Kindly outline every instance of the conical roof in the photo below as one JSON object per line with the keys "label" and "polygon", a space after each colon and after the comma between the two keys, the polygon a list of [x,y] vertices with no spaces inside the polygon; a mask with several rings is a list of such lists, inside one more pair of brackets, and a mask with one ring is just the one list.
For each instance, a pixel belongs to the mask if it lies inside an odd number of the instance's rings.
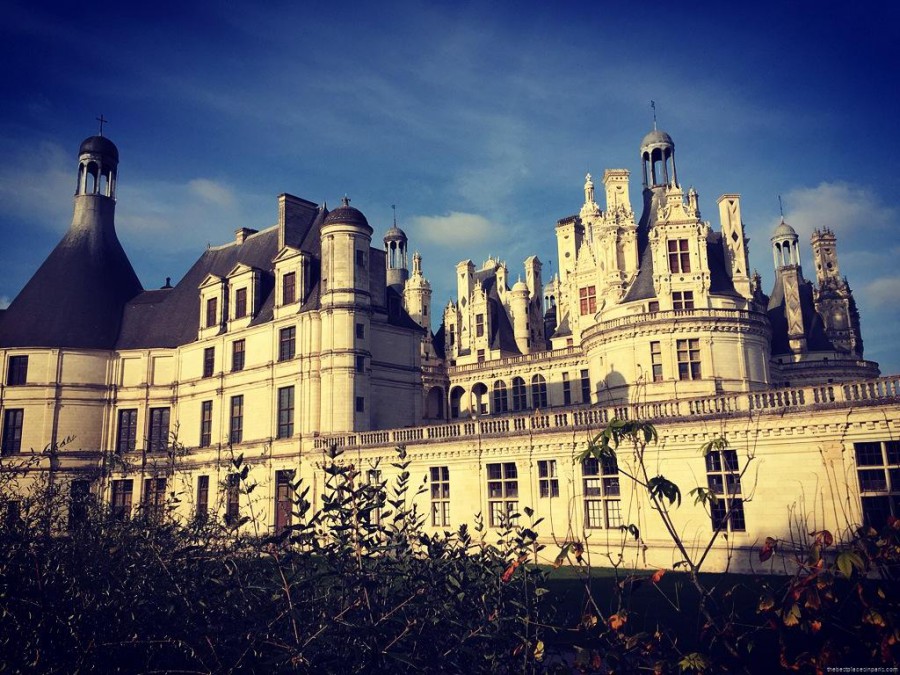
{"label": "conical roof", "polygon": [[76,197],[75,217],[67,233],[0,318],[0,347],[55,347],[112,349],[118,335],[126,302],[142,291],[142,287],[116,235],[113,221],[115,204],[112,199],[97,195],[81,195]]}

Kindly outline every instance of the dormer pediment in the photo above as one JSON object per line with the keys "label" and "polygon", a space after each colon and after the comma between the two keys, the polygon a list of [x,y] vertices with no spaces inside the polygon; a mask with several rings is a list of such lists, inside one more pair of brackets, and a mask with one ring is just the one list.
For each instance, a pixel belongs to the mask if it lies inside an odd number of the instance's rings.
{"label": "dormer pediment", "polygon": [[303,252],[299,249],[289,246],[284,246],[272,260],[273,264],[277,264],[288,261],[303,255]]}
{"label": "dormer pediment", "polygon": [[260,270],[247,265],[243,263],[237,263],[226,276],[227,279],[231,279],[245,274],[250,274],[256,272],[260,272]]}
{"label": "dormer pediment", "polygon": [[212,274],[208,274],[206,276],[198,287],[201,290],[210,288],[221,284],[226,280],[222,277],[217,275]]}

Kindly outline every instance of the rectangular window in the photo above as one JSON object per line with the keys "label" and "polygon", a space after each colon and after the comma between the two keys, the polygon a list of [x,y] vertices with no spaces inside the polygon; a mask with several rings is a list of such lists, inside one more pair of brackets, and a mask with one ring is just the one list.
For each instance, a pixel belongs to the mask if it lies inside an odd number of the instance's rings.
{"label": "rectangular window", "polygon": [[200,475],[197,480],[197,485],[195,511],[195,520],[200,523],[204,523],[208,520],[209,504],[209,475]]}
{"label": "rectangular window", "polygon": [[694,309],[694,299],[692,291],[673,291],[673,310],[685,310]]}
{"label": "rectangular window", "polygon": [[711,493],[717,497],[716,503],[711,504],[712,525],[714,529],[726,528],[731,531],[746,531],[746,529],[737,452],[731,448],[721,451],[710,451],[706,456],[706,466],[708,486]]}
{"label": "rectangular window", "polygon": [[296,275],[294,272],[284,273],[282,280],[282,304],[286,305],[294,303],[296,300]]}
{"label": "rectangular window", "polygon": [[691,270],[688,244],[688,240],[684,239],[678,240],[668,240],[668,247],[669,268],[671,273],[689,273]]}
{"label": "rectangular window", "polygon": [[210,447],[212,438],[212,417],[213,401],[210,400],[201,402],[201,415],[200,438],[199,447]]}
{"label": "rectangular window", "polygon": [[365,325],[362,323],[356,323],[356,327],[355,332],[357,339],[365,339]]}
{"label": "rectangular window", "polygon": [[226,478],[225,487],[225,524],[229,526],[236,526],[239,520],[240,484],[240,475],[236,473],[229,473]]}
{"label": "rectangular window", "polygon": [[485,360],[485,350],[477,350],[476,354],[478,363],[483,363]]}
{"label": "rectangular window", "polygon": [[538,460],[539,484],[539,494],[541,498],[550,498],[559,497],[560,494],[556,460]]}
{"label": "rectangular window", "polygon": [[448,527],[450,524],[449,512],[450,504],[450,495],[449,468],[445,466],[439,467],[430,467],[431,503],[431,521],[433,526],[440,527]]}
{"label": "rectangular window", "polygon": [[570,405],[572,401],[571,392],[571,385],[568,372],[562,372],[563,396],[563,401],[564,405]]}
{"label": "rectangular window", "polygon": [[356,265],[363,267],[365,266],[365,252],[361,250],[356,250]]}
{"label": "rectangular window", "polygon": [[89,511],[92,497],[90,491],[90,481],[81,479],[76,479],[71,482],[70,487],[68,521],[68,529],[71,531],[87,521]]}
{"label": "rectangular window", "polygon": [[294,386],[286,386],[278,389],[278,408],[277,431],[277,439],[290,438],[294,432]]}
{"label": "rectangular window", "polygon": [[513,411],[519,411],[527,408],[527,396],[525,382],[521,377],[514,377],[512,384]]}
{"label": "rectangular window", "polygon": [[455,327],[451,325],[449,333],[449,346],[452,347],[455,345]]}
{"label": "rectangular window", "polygon": [[137,422],[137,409],[125,409],[118,412],[118,423],[116,443],[116,453],[133,452],[136,448]]}
{"label": "rectangular window", "polygon": [[21,450],[22,436],[24,413],[24,409],[7,409],[4,413],[2,443],[2,455],[18,454]]}
{"label": "rectangular window", "polygon": [[384,502],[386,491],[383,484],[381,470],[376,468],[370,468],[365,473],[365,477],[366,485],[370,487],[371,491],[371,495],[374,499],[376,506],[367,513],[361,516],[367,519],[371,524],[380,525],[382,521],[382,506]]}
{"label": "rectangular window", "polygon": [[652,368],[652,376],[654,382],[661,382],[663,379],[663,374],[661,344],[660,342],[655,341],[650,343],[651,360]]}
{"label": "rectangular window", "polygon": [[150,422],[148,438],[148,452],[165,452],[168,446],[169,436],[170,408],[152,408],[150,411]]}
{"label": "rectangular window", "polygon": [[485,333],[485,327],[484,314],[476,314],[476,337],[483,337]]}
{"label": "rectangular window", "polygon": [[111,515],[114,519],[123,520],[130,518],[132,507],[133,479],[125,479],[123,480],[113,480],[111,492]]}
{"label": "rectangular window", "polygon": [[589,529],[607,529],[619,527],[622,523],[621,514],[620,489],[618,470],[612,463],[605,461],[601,462],[594,458],[588,458],[583,461],[582,466],[585,527]]}
{"label": "rectangular window", "polygon": [[357,413],[361,413],[365,411],[365,402],[364,397],[355,397],[355,410]]}
{"label": "rectangular window", "polygon": [[659,311],[659,302],[657,301],[650,301],[648,304],[648,312],[651,313],[655,313]]}
{"label": "rectangular window", "polygon": [[357,373],[365,373],[365,356],[357,355],[355,358],[355,369]]}
{"label": "rectangular window", "polygon": [[589,369],[583,369],[580,373],[582,403],[587,404],[591,402],[591,386],[589,373]]}
{"label": "rectangular window", "polygon": [[28,355],[18,355],[9,357],[6,384],[10,386],[16,386],[26,384],[27,379]]}
{"label": "rectangular window", "polygon": [[229,433],[229,442],[232,444],[238,444],[242,442],[243,436],[243,395],[231,396]]}
{"label": "rectangular window", "polygon": [[209,298],[206,303],[206,327],[209,328],[216,326],[218,322],[217,317],[218,310],[217,307],[217,298]]}
{"label": "rectangular window", "polygon": [[296,337],[296,329],[293,325],[279,330],[279,361],[284,361],[293,359],[295,355]]}
{"label": "rectangular window", "polygon": [[582,316],[587,315],[592,315],[596,313],[596,293],[595,286],[587,286],[579,289],[580,309],[580,313]]}
{"label": "rectangular window", "polygon": [[491,527],[500,527],[508,524],[510,519],[518,511],[518,480],[516,464],[512,462],[487,464],[488,488],[489,523]]}
{"label": "rectangular window", "polygon": [[244,338],[239,340],[235,340],[232,344],[232,364],[231,368],[232,372],[243,371],[245,364],[245,342]]}
{"label": "rectangular window", "polygon": [[900,441],[854,443],[854,447],[861,498],[863,520],[866,525],[880,530],[891,516],[900,517]]}
{"label": "rectangular window", "polygon": [[205,378],[212,377],[214,372],[215,358],[215,347],[209,347],[204,349],[203,362],[203,377]]}
{"label": "rectangular window", "polygon": [[542,375],[537,374],[533,376],[531,386],[532,402],[532,406],[536,409],[544,408],[548,407],[547,389],[546,380]]}
{"label": "rectangular window", "polygon": [[699,343],[699,339],[690,339],[686,340],[677,340],[677,355],[679,374],[679,380],[696,380],[701,378],[701,369]]}
{"label": "rectangular window", "polygon": [[162,518],[165,506],[166,486],[166,477],[160,478],[146,478],[144,481],[144,487],[142,495],[142,504],[145,516],[152,521],[159,522]]}
{"label": "rectangular window", "polygon": [[293,491],[292,483],[294,476],[294,470],[280,470],[275,472],[275,533],[280,534],[292,524]]}
{"label": "rectangular window", "polygon": [[235,291],[235,299],[234,318],[237,319],[243,318],[247,316],[247,288],[240,288]]}

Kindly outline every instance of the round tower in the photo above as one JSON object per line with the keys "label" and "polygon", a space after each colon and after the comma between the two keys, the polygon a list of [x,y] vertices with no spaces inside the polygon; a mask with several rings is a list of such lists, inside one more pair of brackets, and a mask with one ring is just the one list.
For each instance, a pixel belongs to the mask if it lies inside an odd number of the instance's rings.
{"label": "round tower", "polygon": [[421,265],[422,257],[417,251],[413,257],[413,268],[412,275],[405,285],[403,296],[406,309],[410,316],[421,326],[430,332],[431,312],[430,306],[432,290],[430,284],[422,273]]}
{"label": "round tower", "polygon": [[529,332],[529,290],[527,284],[520,279],[513,287],[510,294],[510,307],[512,314],[513,321],[514,335],[517,346],[522,354],[528,354],[531,350],[531,344]]}
{"label": "round tower", "polygon": [[395,219],[393,225],[384,236],[384,244],[386,256],[386,284],[401,293],[409,276],[407,255],[408,247],[408,238],[404,231],[398,227]]}
{"label": "round tower", "polygon": [[369,430],[370,426],[372,401],[370,390],[371,357],[370,342],[371,338],[370,249],[373,231],[364,215],[349,204],[350,200],[345,196],[341,205],[326,216],[321,227],[321,282],[320,286],[321,324],[321,364],[322,432]]}

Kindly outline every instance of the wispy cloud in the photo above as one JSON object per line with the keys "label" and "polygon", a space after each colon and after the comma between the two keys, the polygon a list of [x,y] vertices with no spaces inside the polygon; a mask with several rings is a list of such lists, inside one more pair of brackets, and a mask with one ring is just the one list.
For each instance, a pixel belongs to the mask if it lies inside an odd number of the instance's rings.
{"label": "wispy cloud", "polygon": [[[878,195],[871,188],[844,182],[824,182],[813,188],[799,188],[792,190],[785,195],[786,210],[784,219],[795,228],[803,240],[808,240],[814,229],[827,227],[839,235],[846,235],[852,239],[862,234],[886,229],[897,222],[898,210],[883,203]],[[778,222],[772,222],[773,229]]]}
{"label": "wispy cloud", "polygon": [[11,301],[10,297],[4,296],[0,296],[0,310],[5,309],[10,305]]}
{"label": "wispy cloud", "polygon": [[71,222],[72,206],[72,197],[75,187],[75,173],[70,153],[65,151],[60,145],[47,141],[25,144],[8,139],[0,139],[0,149],[7,159],[0,166],[0,203],[3,203],[6,217],[12,216],[25,223],[63,232]]}
{"label": "wispy cloud", "polygon": [[868,283],[862,288],[862,292],[866,297],[872,306],[891,307],[895,307],[900,299],[900,276],[882,276]]}
{"label": "wispy cloud", "polygon": [[503,238],[504,228],[482,216],[477,214],[454,211],[442,216],[415,216],[410,221],[410,232],[415,233],[416,239],[425,243],[451,246],[479,245],[498,240]]}

